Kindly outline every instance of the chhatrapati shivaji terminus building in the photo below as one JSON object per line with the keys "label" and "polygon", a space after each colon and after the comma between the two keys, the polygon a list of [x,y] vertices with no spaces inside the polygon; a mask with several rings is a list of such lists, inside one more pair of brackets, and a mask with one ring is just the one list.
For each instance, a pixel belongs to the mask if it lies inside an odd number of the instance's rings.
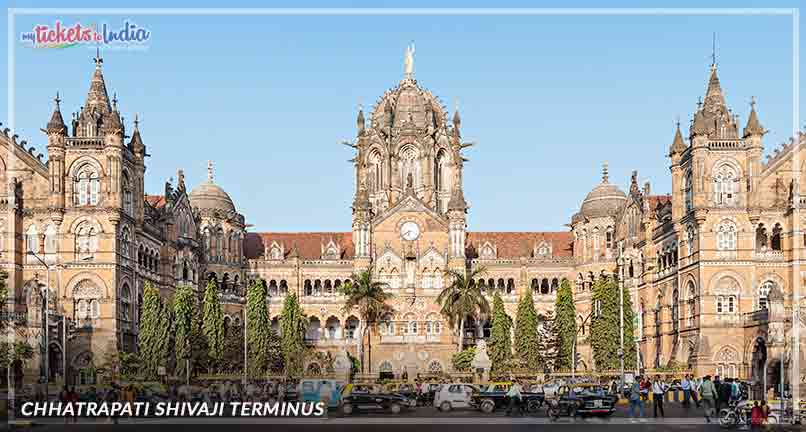
{"label": "chhatrapati shivaji terminus building", "polygon": [[[464,177],[483,174],[465,170],[463,130],[485,126],[463,124],[459,111],[448,112],[439,98],[413,77],[413,57],[408,53],[404,76],[368,110],[357,112],[353,142],[355,180],[343,187],[353,189],[352,224],[342,232],[249,232],[246,220],[262,215],[243,215],[220,183],[238,184],[239,178],[216,179],[211,162],[207,178],[192,186],[182,173],[157,196],[144,191],[148,134],[135,121],[125,125],[116,99],[108,95],[100,56],[92,72],[86,99],[63,116],[67,103],[56,99],[45,127],[47,150],[43,156],[15,137],[2,133],[0,220],[0,259],[20,312],[36,323],[43,312],[38,289],[49,283],[51,308],[77,322],[77,330],[64,347],[56,325],[49,345],[50,373],[88,382],[107,350],[136,351],[143,287],[149,281],[169,298],[178,284],[190,284],[201,291],[210,277],[219,281],[228,322],[241,325],[245,288],[254,278],[267,286],[267,306],[274,328],[285,297],[295,292],[310,320],[306,343],[333,354],[337,365],[359,350],[356,336],[365,324],[358,313],[345,312],[338,288],[358,271],[371,268],[394,294],[393,311],[371,325],[371,370],[376,373],[412,376],[452,370],[451,356],[458,351],[458,332],[446,322],[435,299],[446,285],[445,270],[466,272],[483,265],[488,270],[475,282],[488,296],[499,291],[512,318],[520,295],[532,295],[539,313],[550,314],[562,279],[572,282],[578,317],[578,370],[595,370],[588,334],[593,279],[620,271],[635,309],[637,342],[642,367],[649,370],[675,363],[686,366],[697,375],[712,374],[744,378],[778,384],[782,357],[786,369],[806,367],[805,354],[788,351],[796,308],[806,308],[804,301],[794,305],[793,286],[799,272],[796,259],[806,247],[806,236],[795,229],[805,186],[794,181],[793,153],[803,154],[804,134],[767,160],[763,159],[765,129],[754,104],[741,125],[728,107],[715,64],[704,74],[705,94],[690,123],[669,131],[669,146],[653,150],[668,155],[672,193],[658,194],[632,176],[628,191],[617,187],[605,169],[589,168],[592,188],[576,210],[567,208],[570,229],[559,232],[477,232],[465,222],[470,209],[464,197]],[[465,346],[490,336],[491,324],[485,317],[465,321]],[[305,368],[313,373],[323,366],[311,361]],[[806,313],[800,312],[801,339]],[[66,350],[66,371],[62,370],[62,351]],[[27,334],[37,339],[36,327]]]}

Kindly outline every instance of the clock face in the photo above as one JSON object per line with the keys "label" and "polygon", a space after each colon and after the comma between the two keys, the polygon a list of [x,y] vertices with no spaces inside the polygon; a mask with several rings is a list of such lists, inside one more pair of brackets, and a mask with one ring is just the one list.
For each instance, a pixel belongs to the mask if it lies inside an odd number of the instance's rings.
{"label": "clock face", "polygon": [[400,233],[402,238],[405,240],[411,241],[416,240],[419,236],[420,232],[419,227],[414,221],[409,221],[402,224]]}

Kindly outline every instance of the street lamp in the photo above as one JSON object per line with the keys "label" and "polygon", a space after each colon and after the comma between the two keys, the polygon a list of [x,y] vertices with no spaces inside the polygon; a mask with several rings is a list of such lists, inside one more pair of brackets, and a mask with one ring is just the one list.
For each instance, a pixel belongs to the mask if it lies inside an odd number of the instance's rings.
{"label": "street lamp", "polygon": [[46,281],[45,294],[39,293],[44,301],[43,335],[44,341],[44,355],[40,350],[40,354],[43,355],[45,394],[46,400],[48,396],[49,384],[49,320],[50,316],[49,311],[49,306],[50,276],[51,266],[33,251],[29,250],[26,255],[35,257],[46,269]]}
{"label": "street lamp", "polygon": [[617,260],[618,272],[619,297],[620,319],[619,331],[620,335],[620,347],[618,353],[620,361],[621,387],[623,388],[625,380],[625,370],[624,347],[624,281],[623,283],[624,275],[624,259],[622,254],[623,250],[619,246],[619,256]]}

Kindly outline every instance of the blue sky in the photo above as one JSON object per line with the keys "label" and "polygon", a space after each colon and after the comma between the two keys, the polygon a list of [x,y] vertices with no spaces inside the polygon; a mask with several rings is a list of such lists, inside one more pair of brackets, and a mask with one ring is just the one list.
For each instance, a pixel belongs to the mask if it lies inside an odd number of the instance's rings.
{"label": "blue sky", "polygon": [[[757,96],[760,119],[767,128],[766,147],[768,153],[792,134],[792,17],[750,16],[644,16],[638,17],[592,16],[547,17],[531,16],[373,16],[259,17],[101,16],[66,17],[54,16],[17,17],[16,34],[60,18],[65,22],[105,22],[118,27],[126,17],[153,32],[146,51],[107,50],[103,53],[105,77],[110,95],[116,91],[122,113],[129,123],[139,112],[143,137],[148,149],[146,191],[160,194],[166,180],[182,168],[190,188],[205,179],[207,159],[215,162],[216,181],[228,191],[255,231],[349,231],[354,182],[351,149],[337,143],[354,137],[357,105],[371,106],[384,91],[401,81],[404,46],[411,40],[416,41],[415,74],[419,83],[440,97],[451,113],[458,98],[465,139],[479,143],[467,152],[464,192],[471,205],[468,229],[491,231],[563,230],[587,192],[600,181],[601,163],[609,161],[611,181],[627,189],[631,170],[638,169],[640,182],[651,181],[654,194],[670,192],[667,150],[673,136],[677,115],[685,127],[707,83],[712,33],[717,32],[719,75],[730,106],[746,121],[751,96]],[[16,42],[16,132],[44,153],[46,139],[40,131],[51,115],[53,95],[60,90],[65,118],[83,103],[93,69],[94,48],[32,49]],[[480,1],[455,4],[414,1],[403,4],[358,2],[285,3],[275,6],[442,6],[485,7]],[[224,6],[213,2],[173,3],[142,1],[136,6]],[[9,7],[65,7],[57,2],[18,2]],[[572,5],[507,2],[493,6],[568,6]],[[766,6],[761,2],[730,3],[707,6]],[[74,2],[75,7],[109,6],[101,2]],[[275,4],[241,2],[225,6],[271,6]],[[0,121],[7,119],[6,104],[1,105]],[[619,2],[612,6],[641,6],[646,4]],[[572,6],[605,6],[593,1]],[[703,6],[693,2],[674,6]],[[776,6],[796,6],[795,1]]]}

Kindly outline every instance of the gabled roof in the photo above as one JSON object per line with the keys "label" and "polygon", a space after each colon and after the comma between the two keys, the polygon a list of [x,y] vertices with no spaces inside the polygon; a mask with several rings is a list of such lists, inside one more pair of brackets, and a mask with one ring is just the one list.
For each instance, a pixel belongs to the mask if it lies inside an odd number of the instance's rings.
{"label": "gabled roof", "polygon": [[156,209],[160,209],[166,206],[166,198],[162,195],[151,195],[145,194],[144,198],[147,203]]}
{"label": "gabled roof", "polygon": [[295,245],[301,259],[320,259],[322,254],[321,246],[327,244],[331,239],[340,246],[342,254],[341,259],[347,259],[352,258],[354,251],[354,246],[352,242],[352,232],[301,232],[297,233],[269,232],[262,232],[258,233],[247,233],[244,244],[244,252],[247,259],[254,259],[263,256],[265,248],[271,246],[273,241],[283,245],[286,257],[290,255]]}
{"label": "gabled roof", "polygon": [[477,255],[478,250],[484,243],[489,242],[497,248],[497,257],[503,259],[510,258],[531,257],[534,247],[545,241],[551,244],[551,256],[556,257],[571,257],[573,238],[571,232],[468,232],[466,240],[468,257],[474,257],[473,253]]}

